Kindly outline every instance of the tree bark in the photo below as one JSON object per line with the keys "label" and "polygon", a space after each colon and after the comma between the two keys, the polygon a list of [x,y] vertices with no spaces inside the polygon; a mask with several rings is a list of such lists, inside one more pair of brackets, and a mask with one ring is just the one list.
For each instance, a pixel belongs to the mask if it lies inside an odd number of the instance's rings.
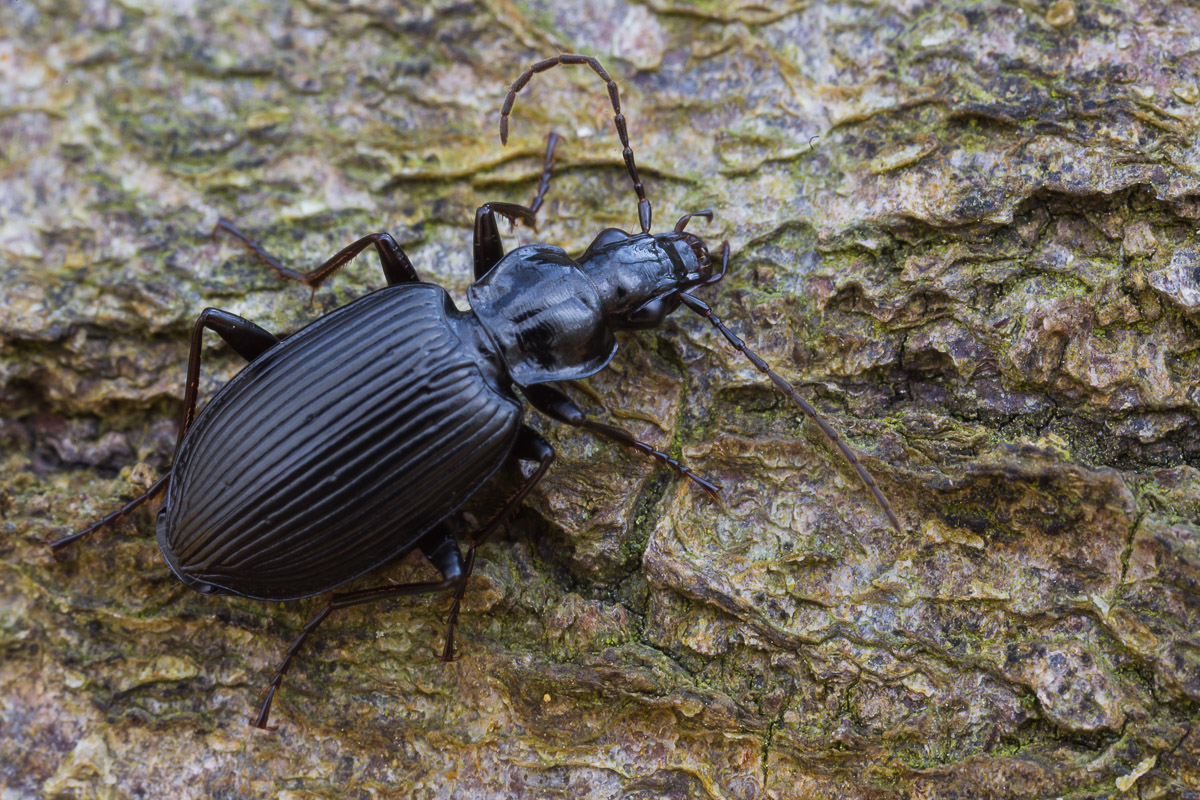
{"label": "tree bark", "polygon": [[[1200,796],[1200,190],[1198,9],[1163,3],[1017,2],[802,3],[532,2],[168,4],[9,2],[0,16],[0,654],[0,792],[6,797],[171,797],[971,798]],[[291,267],[310,268],[366,232],[391,231],[425,280],[445,285],[465,309],[473,210],[486,201],[526,202],[535,189],[547,132],[566,136],[537,232],[518,229],[507,244],[549,241],[578,254],[603,227],[636,228],[636,208],[602,83],[584,67],[538,74],[517,99],[507,148],[495,136],[503,93],[526,65],[562,51],[597,55],[617,80],[637,162],[662,231],[684,212],[714,209],[688,229],[734,249],[728,277],[702,297],[840,431],[879,482],[904,524],[897,533],[823,436],[704,320],[681,309],[659,330],[624,336],[612,367],[570,389],[591,415],[626,427],[725,487],[719,502],[639,455],[530,415],[559,457],[521,516],[482,553],[459,630],[461,661],[439,662],[445,598],[417,599],[335,613],[300,654],[275,704],[273,734],[246,725],[285,646],[324,599],[278,604],[192,594],[170,575],[153,540],[153,507],[53,559],[44,543],[101,517],[147,487],[171,462],[191,322],[205,305],[224,307],[282,335],[384,283],[373,255],[357,260],[311,298],[209,231],[228,216]],[[200,397],[209,397],[241,364],[215,337],[206,347]],[[434,578],[416,556],[353,585]],[[511,473],[467,508],[481,517],[518,478]]]}

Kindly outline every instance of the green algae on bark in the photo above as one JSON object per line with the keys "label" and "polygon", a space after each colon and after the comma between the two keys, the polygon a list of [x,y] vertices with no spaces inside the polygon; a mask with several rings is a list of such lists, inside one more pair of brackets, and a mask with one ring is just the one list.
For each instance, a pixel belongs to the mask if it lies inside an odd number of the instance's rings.
{"label": "green algae on bark", "polygon": [[[1200,290],[1197,11],[1180,5],[1067,1],[1048,3],[519,3],[89,4],[9,4],[0,19],[0,645],[0,784],[6,797],[250,796],[874,798],[1184,796],[1200,791]],[[678,314],[661,330],[623,338],[616,362],[573,392],[589,413],[625,426],[727,487],[719,504],[633,453],[535,419],[560,457],[504,540],[487,546],[467,597],[459,663],[438,662],[444,602],[424,599],[337,614],[295,664],[277,704],[278,733],[263,736],[244,725],[279,655],[313,607],[196,596],[175,582],[157,555],[148,511],[54,562],[43,539],[88,523],[141,490],[170,463],[190,323],[204,305],[222,306],[283,334],[383,282],[371,258],[359,259],[313,298],[280,283],[210,229],[219,216],[233,217],[286,263],[311,266],[368,231],[393,232],[422,274],[464,299],[474,208],[488,200],[522,201],[533,191],[548,128],[567,136],[537,234],[519,230],[508,242],[549,241],[579,252],[601,227],[636,224],[603,90],[587,70],[546,73],[521,96],[508,149],[495,140],[496,114],[509,82],[532,60],[566,50],[598,55],[619,82],[633,146],[660,226],[689,210],[715,209],[704,237],[733,244],[731,274],[711,295],[718,313],[820,409],[862,455],[906,523],[897,535],[821,437],[700,319]],[[206,348],[201,393],[207,397],[240,366],[215,342]],[[376,581],[423,579],[429,570],[415,559],[381,569]],[[480,500],[478,515],[511,486],[511,475]]]}

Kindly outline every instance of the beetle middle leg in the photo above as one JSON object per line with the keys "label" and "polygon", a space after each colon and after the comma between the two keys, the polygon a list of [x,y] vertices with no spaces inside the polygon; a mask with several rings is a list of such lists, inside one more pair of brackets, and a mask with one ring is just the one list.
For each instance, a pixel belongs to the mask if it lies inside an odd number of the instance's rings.
{"label": "beetle middle leg", "polygon": [[637,439],[630,433],[620,428],[591,420],[561,391],[546,384],[522,387],[523,393],[535,408],[555,420],[593,432],[650,456],[679,474],[693,481],[715,499],[719,496],[720,487],[699,475],[673,457]]}
{"label": "beetle middle leg", "polygon": [[419,281],[419,276],[404,251],[389,233],[383,232],[370,234],[359,239],[347,246],[316,268],[307,272],[301,272],[286,267],[240,230],[228,219],[220,218],[214,228],[213,234],[223,231],[234,238],[281,278],[298,282],[311,288],[313,295],[324,282],[368,247],[375,245],[388,286]]}
{"label": "beetle middle leg", "polygon": [[[194,325],[191,337],[184,398],[184,409],[177,436],[176,450],[195,417],[197,403],[202,340],[205,328],[214,331],[241,356],[251,362],[280,339],[256,324],[229,312],[210,307],[203,310]],[[143,493],[116,511],[83,529],[49,543],[52,550],[57,551],[76,541],[117,522],[166,489],[170,482],[171,472],[169,467],[167,473],[161,477]]]}
{"label": "beetle middle leg", "polygon": [[562,137],[554,131],[548,135],[547,148],[544,156],[543,169],[535,195],[528,206],[498,202],[488,203],[477,209],[474,225],[473,246],[475,279],[479,280],[505,255],[497,224],[496,215],[501,215],[512,221],[521,220],[536,230],[536,214],[541,207],[549,187],[554,161],[555,150]]}

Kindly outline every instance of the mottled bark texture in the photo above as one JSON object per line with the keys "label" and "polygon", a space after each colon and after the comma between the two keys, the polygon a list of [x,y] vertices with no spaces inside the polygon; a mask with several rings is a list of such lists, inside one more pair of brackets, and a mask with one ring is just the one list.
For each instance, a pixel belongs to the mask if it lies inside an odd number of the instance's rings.
{"label": "mottled bark texture", "polygon": [[[1196,797],[1200,789],[1200,145],[1200,13],[1193,4],[1075,0],[823,4],[509,1],[419,3],[7,0],[0,9],[0,449],[0,786],[4,797],[158,797],[971,798]],[[548,130],[567,136],[539,230],[508,241],[549,240],[577,253],[604,226],[634,227],[637,214],[601,84],[579,67],[538,76],[517,101],[510,146],[497,143],[497,111],[508,83],[533,59],[568,50],[599,55],[620,82],[636,154],[662,230],[684,211],[716,210],[696,231],[733,244],[732,275],[705,298],[846,435],[897,507],[906,529],[897,535],[822,437],[701,319],[681,311],[662,330],[626,337],[613,367],[572,391],[592,414],[627,426],[726,486],[721,504],[640,456],[537,419],[560,457],[522,516],[483,556],[461,626],[461,662],[438,662],[445,600],[421,599],[335,614],[288,675],[269,735],[245,724],[282,650],[320,600],[277,605],[192,594],[171,577],[157,554],[150,510],[54,560],[43,543],[109,511],[144,488],[170,462],[190,323],[206,304],[233,310],[281,334],[383,282],[374,257],[363,257],[310,299],[208,231],[229,215],[290,264],[309,267],[365,232],[392,231],[423,275],[462,297],[470,275],[470,224],[477,204],[532,195]],[[239,364],[213,336],[201,389],[209,395]],[[380,570],[375,582],[433,577],[416,558]],[[474,507],[482,515],[516,480],[512,474]]]}

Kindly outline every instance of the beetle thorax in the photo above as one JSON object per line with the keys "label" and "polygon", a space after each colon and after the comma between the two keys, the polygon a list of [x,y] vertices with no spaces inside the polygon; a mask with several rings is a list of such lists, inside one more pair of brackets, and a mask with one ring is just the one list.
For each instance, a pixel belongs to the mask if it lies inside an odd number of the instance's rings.
{"label": "beetle thorax", "polygon": [[547,245],[529,245],[510,252],[490,271],[467,291],[472,310],[493,342],[513,381],[519,385],[531,385],[553,381],[578,379],[594,373],[608,364],[616,350],[616,342],[610,325],[606,322],[601,295],[594,283],[562,249]]}
{"label": "beetle thorax", "polygon": [[616,352],[615,330],[655,327],[679,305],[678,293],[708,278],[709,270],[706,252],[698,237],[677,233],[632,236],[612,229],[601,234],[576,263],[560,248],[547,245],[529,245],[510,252],[467,291],[472,308],[516,384],[525,385],[584,378],[605,367]]}

